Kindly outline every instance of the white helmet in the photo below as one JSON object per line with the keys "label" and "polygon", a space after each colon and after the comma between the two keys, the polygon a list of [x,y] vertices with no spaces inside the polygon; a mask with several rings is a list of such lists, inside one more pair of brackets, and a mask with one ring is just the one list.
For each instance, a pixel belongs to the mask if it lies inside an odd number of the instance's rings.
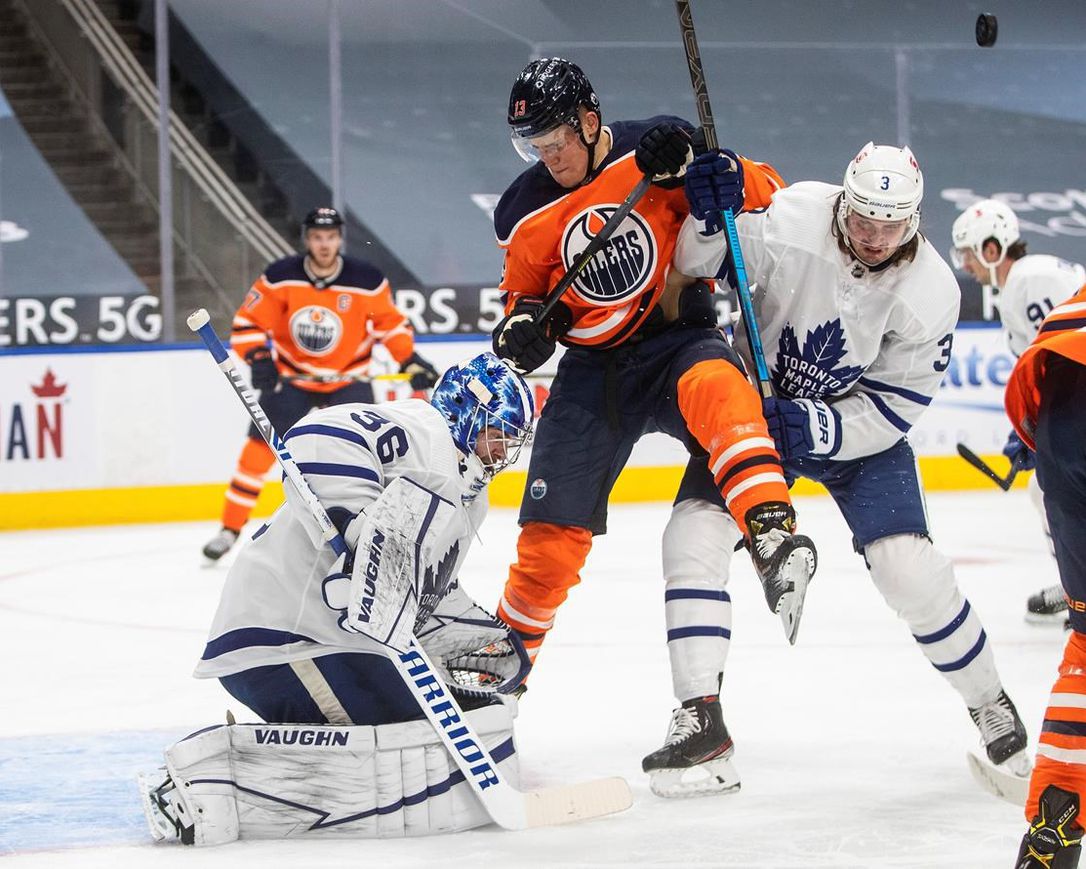
{"label": "white helmet", "polygon": [[908,147],[901,148],[869,142],[859,152],[847,168],[843,182],[844,192],[837,213],[838,227],[851,248],[845,220],[850,211],[868,219],[888,222],[908,220],[907,230],[898,245],[904,245],[915,235],[919,227],[921,202],[923,195],[923,176],[912,152]]}
{"label": "white helmet", "polygon": [[[1013,210],[1003,202],[988,199],[979,201],[966,209],[955,221],[952,228],[953,246],[951,250],[951,259],[956,268],[962,269],[965,263],[964,251],[971,250],[980,263],[988,267],[991,286],[997,286],[996,269],[1004,261],[1008,248],[1020,239],[1019,221]],[[1000,247],[999,255],[995,261],[988,262],[983,255],[983,248],[988,239],[994,239]]]}

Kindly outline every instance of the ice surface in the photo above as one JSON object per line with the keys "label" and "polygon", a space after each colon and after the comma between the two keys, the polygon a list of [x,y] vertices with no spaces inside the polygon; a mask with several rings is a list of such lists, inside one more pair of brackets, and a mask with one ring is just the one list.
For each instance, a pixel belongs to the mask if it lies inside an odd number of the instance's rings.
{"label": "ice surface", "polygon": [[[791,869],[823,867],[996,867],[1010,865],[1023,827],[1021,811],[978,790],[963,759],[977,736],[964,707],[874,590],[842,520],[827,497],[798,501],[802,530],[814,537],[821,554],[796,648],[789,648],[777,618],[768,612],[745,554],[736,555],[730,589],[734,603],[733,639],[722,699],[744,785],[738,795],[667,802],[652,796],[640,768],[640,757],[662,744],[672,704],[664,628],[658,540],[669,513],[666,505],[618,506],[541,654],[516,726],[526,788],[620,773],[632,783],[635,807],[620,816],[566,827],[511,833],[492,828],[433,839],[246,842],[205,850],[151,844],[139,809],[133,774],[158,764],[162,747],[186,732],[220,721],[231,706],[240,720],[254,720],[216,684],[191,678],[232,553],[214,568],[202,568],[199,550],[215,528],[210,522],[0,534],[0,644],[4,693],[0,723],[0,853],[12,867],[320,867],[716,866]],[[1064,640],[1062,628],[1031,626],[1022,621],[1026,596],[1057,578],[1025,491],[931,495],[929,501],[936,544],[954,559],[961,586],[983,620],[1008,690],[1035,738]],[[495,604],[517,534],[514,512],[494,510],[468,560],[464,583],[486,607]]]}

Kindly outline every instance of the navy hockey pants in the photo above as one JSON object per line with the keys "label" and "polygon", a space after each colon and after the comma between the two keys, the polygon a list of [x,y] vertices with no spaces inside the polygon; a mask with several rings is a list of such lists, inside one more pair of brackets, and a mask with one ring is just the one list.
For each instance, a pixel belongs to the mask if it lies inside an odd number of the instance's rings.
{"label": "navy hockey pants", "polygon": [[[332,654],[297,662],[298,668],[285,664],[256,667],[220,678],[220,682],[231,695],[269,723],[380,725],[422,719],[424,714],[391,662],[379,654],[359,653]],[[338,710],[345,712],[350,721],[334,720],[342,717]]]}
{"label": "navy hockey pants", "polygon": [[841,512],[853,534],[853,546],[861,554],[866,546],[880,539],[906,533],[929,536],[926,512],[915,456],[907,440],[903,439],[881,453],[851,460],[839,461],[806,457],[788,460],[783,467],[790,485],[796,477],[804,477],[822,483],[828,490]]}
{"label": "navy hockey pants", "polygon": [[1038,482],[1043,490],[1045,508],[1052,536],[1061,581],[1070,600],[1069,614],[1072,628],[1079,632],[1086,632],[1086,367],[1056,354],[1048,354],[1041,389],[1041,399],[1035,435]]}

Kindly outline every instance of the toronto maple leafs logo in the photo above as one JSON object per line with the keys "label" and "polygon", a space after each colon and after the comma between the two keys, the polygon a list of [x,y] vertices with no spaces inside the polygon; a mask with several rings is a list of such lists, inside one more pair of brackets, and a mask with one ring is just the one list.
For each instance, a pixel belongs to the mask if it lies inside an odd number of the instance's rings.
{"label": "toronto maple leafs logo", "polygon": [[839,318],[824,323],[807,332],[801,352],[794,327],[787,322],[779,337],[777,357],[772,376],[778,394],[791,398],[819,398],[840,393],[848,388],[863,372],[863,366],[839,365],[848,353],[844,332]]}
{"label": "toronto maple leafs logo", "polygon": [[418,613],[415,626],[417,632],[429,618],[431,614],[450,589],[454,578],[453,571],[460,554],[460,543],[457,539],[436,565],[430,565],[426,567],[420,591]]}

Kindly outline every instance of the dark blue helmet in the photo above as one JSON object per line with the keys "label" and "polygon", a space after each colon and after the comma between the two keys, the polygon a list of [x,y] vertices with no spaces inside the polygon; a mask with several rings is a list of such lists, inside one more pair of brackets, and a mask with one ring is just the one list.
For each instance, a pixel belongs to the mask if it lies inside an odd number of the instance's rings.
{"label": "dark blue helmet", "polygon": [[577,110],[582,106],[600,115],[600,103],[589,81],[579,66],[565,59],[554,57],[533,61],[524,68],[515,81],[511,90],[508,111],[508,122],[515,137],[525,139],[541,135],[563,124],[568,124],[579,134],[581,126]]}

